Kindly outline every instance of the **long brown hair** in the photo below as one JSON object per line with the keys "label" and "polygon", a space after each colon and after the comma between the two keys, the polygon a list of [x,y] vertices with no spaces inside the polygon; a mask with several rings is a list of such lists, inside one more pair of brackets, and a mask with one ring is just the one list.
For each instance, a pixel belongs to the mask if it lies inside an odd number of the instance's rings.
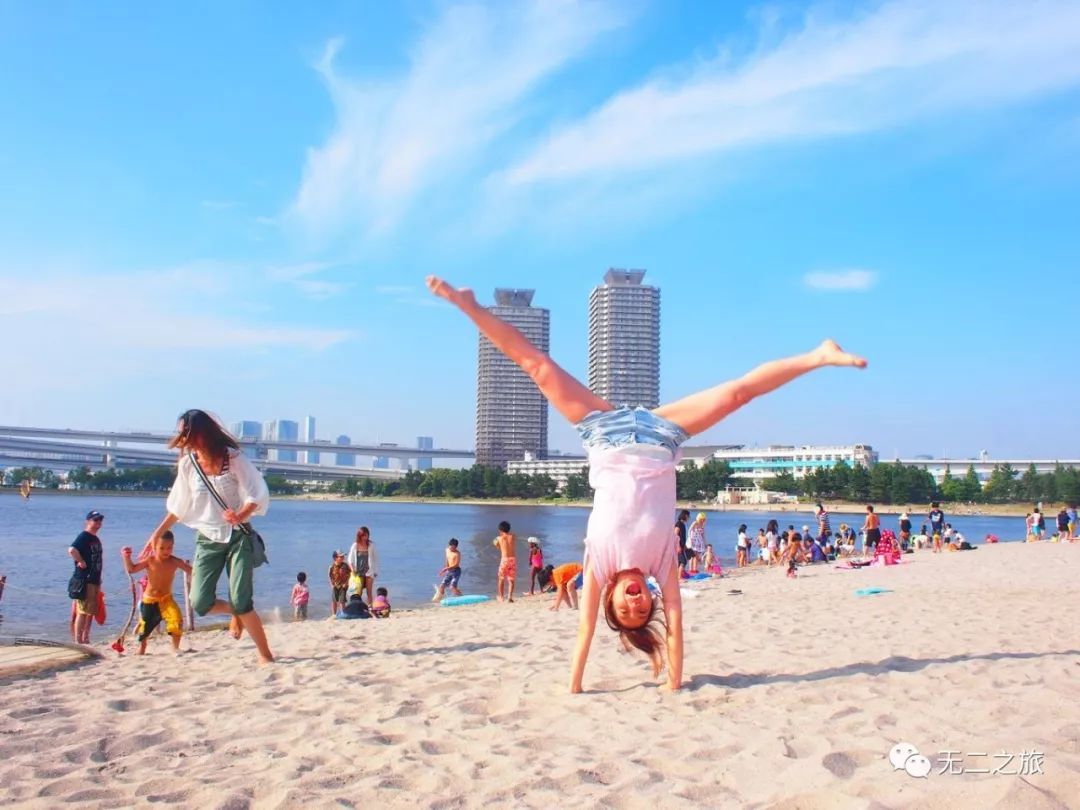
{"label": "long brown hair", "polygon": [[367,526],[361,526],[356,533],[355,539],[357,544],[359,544],[359,542],[362,538],[366,538],[367,543],[370,545],[370,532]]}
{"label": "long brown hair", "polygon": [[187,451],[193,450],[196,442],[214,459],[222,460],[227,457],[229,449],[239,449],[239,444],[221,426],[213,417],[200,409],[191,409],[181,414],[178,418],[179,425],[177,434],[168,443],[168,448],[177,448]]}
{"label": "long brown hair", "polygon": [[606,586],[601,598],[604,615],[608,626],[619,634],[620,641],[628,652],[635,648],[645,653],[650,660],[654,677],[659,675],[664,665],[663,651],[665,646],[665,634],[666,626],[658,597],[653,596],[651,611],[645,622],[637,628],[628,628],[620,624],[613,605],[613,580]]}

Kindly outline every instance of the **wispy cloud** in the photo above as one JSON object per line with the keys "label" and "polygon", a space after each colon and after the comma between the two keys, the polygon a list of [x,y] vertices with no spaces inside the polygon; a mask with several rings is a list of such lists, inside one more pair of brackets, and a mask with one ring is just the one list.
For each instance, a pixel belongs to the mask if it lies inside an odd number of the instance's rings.
{"label": "wispy cloud", "polygon": [[923,117],[1009,103],[1075,86],[1080,79],[1080,5],[1072,0],[1042,0],[1020,3],[1004,0],[899,0],[883,3],[850,19],[829,18],[812,10],[795,31],[776,41],[771,17],[769,42],[739,61],[726,54],[712,61],[687,68],[675,79],[670,68],[659,78],[617,94],[584,119],[559,128],[496,179],[511,187],[588,178],[602,178],[655,169],[680,161],[757,146],[877,130]]}
{"label": "wispy cloud", "polygon": [[338,119],[325,144],[309,150],[301,184],[287,215],[311,235],[332,235],[347,225],[369,234],[391,230],[423,191],[449,176],[462,174],[500,136],[520,120],[523,102],[549,76],[586,51],[599,35],[621,24],[625,16],[620,6],[592,0],[527,0],[529,2],[449,7],[425,34],[411,53],[409,72],[393,80],[373,81],[342,75],[334,61],[345,42],[339,38],[329,42],[317,67],[330,93]]}
{"label": "wispy cloud", "polygon": [[844,269],[846,270],[810,272],[806,274],[803,279],[805,285],[813,289],[828,291],[867,291],[875,284],[878,275],[872,271],[861,269]]}
{"label": "wispy cloud", "polygon": [[347,283],[331,281],[312,277],[338,266],[328,262],[303,262],[294,264],[274,266],[267,269],[266,274],[271,280],[287,283],[303,296],[313,300],[325,300],[345,292],[351,285]]}
{"label": "wispy cloud", "polygon": [[24,395],[32,399],[35,392],[58,389],[84,378],[89,368],[99,380],[113,381],[147,374],[156,379],[174,367],[220,369],[223,375],[247,356],[257,356],[269,350],[316,354],[355,337],[351,330],[315,328],[283,324],[274,310],[255,313],[250,308],[238,309],[235,302],[251,298],[258,274],[241,266],[220,262],[195,262],[184,266],[126,274],[87,273],[82,270],[13,273],[0,268],[0,317],[11,333],[25,336],[19,351],[0,353],[0,376],[17,381]]}

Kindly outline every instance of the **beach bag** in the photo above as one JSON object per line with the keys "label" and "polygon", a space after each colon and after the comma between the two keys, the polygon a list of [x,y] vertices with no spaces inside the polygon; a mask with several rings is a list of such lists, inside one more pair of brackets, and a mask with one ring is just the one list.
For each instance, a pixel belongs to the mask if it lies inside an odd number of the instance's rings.
{"label": "beach bag", "polygon": [[[241,532],[252,542],[252,563],[254,569],[268,563],[264,539],[249,521],[238,525]],[[190,453],[190,458],[202,482],[221,509],[226,512],[229,508],[216,490],[199,464],[194,453]]]}
{"label": "beach bag", "polygon": [[68,586],[68,595],[70,599],[81,600],[85,598],[86,587],[89,574],[88,569],[82,569],[76,568],[69,581]]}

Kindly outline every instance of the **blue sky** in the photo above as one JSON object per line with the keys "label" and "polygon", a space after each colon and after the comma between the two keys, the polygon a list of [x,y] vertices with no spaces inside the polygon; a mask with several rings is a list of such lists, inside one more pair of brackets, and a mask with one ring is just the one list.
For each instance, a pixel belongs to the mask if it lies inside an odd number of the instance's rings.
{"label": "blue sky", "polygon": [[[442,446],[473,446],[476,336],[469,323],[422,291],[423,275],[437,271],[489,301],[495,286],[528,287],[552,314],[552,355],[574,374],[585,375],[587,295],[609,266],[642,268],[663,293],[661,398],[670,400],[831,336],[871,359],[868,372],[822,371],[732,416],[703,438],[724,443],[872,443],[881,453],[1079,457],[1074,420],[1080,241],[1080,5],[1073,2],[687,3],[631,2],[216,4],[150,9],[140,4],[0,3],[0,318],[6,334],[0,424],[165,430],[186,407],[210,408],[227,420],[317,417],[320,437],[410,443],[423,433]],[[576,450],[574,432],[552,416],[551,447]]]}

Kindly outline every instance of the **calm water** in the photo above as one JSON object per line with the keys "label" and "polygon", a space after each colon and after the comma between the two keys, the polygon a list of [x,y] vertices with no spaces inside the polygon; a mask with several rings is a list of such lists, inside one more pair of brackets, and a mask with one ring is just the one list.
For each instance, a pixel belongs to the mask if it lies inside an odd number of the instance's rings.
{"label": "calm water", "polygon": [[[263,614],[289,616],[288,599],[298,571],[307,571],[311,592],[310,617],[329,615],[329,586],[326,575],[333,549],[347,550],[359,525],[368,525],[379,555],[379,584],[388,587],[392,604],[400,608],[428,604],[448,539],[457,536],[463,555],[462,591],[493,594],[499,554],[491,543],[501,519],[510,521],[519,541],[517,590],[528,586],[525,538],[533,534],[542,540],[546,562],[556,564],[579,559],[589,510],[575,507],[516,506],[512,507],[439,504],[275,500],[267,515],[256,521],[268,544],[269,565],[258,569],[255,578],[255,605]],[[1,495],[0,500],[0,571],[9,581],[0,603],[0,634],[66,639],[69,604],[65,586],[73,568],[66,549],[82,527],[85,514],[93,508],[107,515],[100,535],[105,549],[104,587],[110,616],[104,629],[95,625],[92,638],[102,641],[126,619],[130,604],[128,579],[122,568],[118,549],[128,544],[138,551],[164,514],[164,498],[81,495],[35,496],[26,501],[16,495]],[[726,565],[733,561],[737,526],[745,522],[753,535],[771,517],[764,513],[708,511],[707,537]],[[1023,519],[974,516],[948,518],[974,544],[991,532],[1005,540],[1023,537]],[[192,558],[193,532],[181,526],[176,528],[178,556]],[[812,524],[810,512],[775,514],[782,526]],[[842,520],[860,527],[863,516],[833,514],[834,530]],[[897,517],[885,515],[882,527],[896,530]],[[224,575],[219,585],[219,595],[226,595]]]}

